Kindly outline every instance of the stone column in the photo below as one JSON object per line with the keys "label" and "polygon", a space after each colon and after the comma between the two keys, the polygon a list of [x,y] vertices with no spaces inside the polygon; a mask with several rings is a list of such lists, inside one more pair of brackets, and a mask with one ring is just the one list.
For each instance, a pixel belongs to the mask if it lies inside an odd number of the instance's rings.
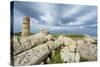
{"label": "stone column", "polygon": [[22,37],[26,37],[30,35],[30,18],[27,16],[26,15],[23,19],[22,30],[22,34],[21,35]]}

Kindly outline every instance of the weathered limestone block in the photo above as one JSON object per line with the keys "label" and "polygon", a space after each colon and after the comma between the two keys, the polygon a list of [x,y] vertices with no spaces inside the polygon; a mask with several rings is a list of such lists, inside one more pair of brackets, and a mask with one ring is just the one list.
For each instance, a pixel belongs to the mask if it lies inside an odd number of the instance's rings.
{"label": "weathered limestone block", "polygon": [[69,47],[70,52],[75,52],[76,48],[77,48],[76,44],[70,44]]}
{"label": "weathered limestone block", "polygon": [[88,36],[86,38],[85,36],[83,40],[88,43],[91,44],[92,42],[96,42],[94,41],[96,40]]}
{"label": "weathered limestone block", "polygon": [[41,65],[45,63],[43,62],[40,63]]}
{"label": "weathered limestone block", "polygon": [[17,52],[18,54],[21,50],[22,52],[22,45],[21,45],[19,40],[17,36],[13,36],[13,40],[12,38],[13,42],[12,45],[14,46],[12,47],[14,51],[14,56]]}
{"label": "weathered limestone block", "polygon": [[50,58],[49,56],[46,60],[46,63],[49,63],[50,62]]}
{"label": "weathered limestone block", "polygon": [[50,34],[49,33],[48,30],[44,28],[45,29],[41,29],[40,32],[46,35]]}
{"label": "weathered limestone block", "polygon": [[77,62],[75,63],[80,62],[80,56],[79,52],[77,52],[76,51],[75,56],[74,62]]}
{"label": "weathered limestone block", "polygon": [[62,48],[60,52],[61,58],[63,61],[63,62],[67,62],[69,58],[69,47],[65,47],[63,48]]}
{"label": "weathered limestone block", "polygon": [[50,51],[48,48],[49,47],[45,44],[41,44],[41,45],[35,47],[29,50],[15,56],[14,59],[14,65],[18,66],[27,65],[37,64],[41,62],[43,60],[49,55]]}
{"label": "weathered limestone block", "polygon": [[39,34],[35,34],[26,38],[27,39],[21,39],[21,42],[28,40],[30,40],[33,45],[41,44],[45,42],[46,40],[47,42],[47,40],[46,36],[48,36],[42,33],[37,33]]}
{"label": "weathered limestone block", "polygon": [[52,50],[53,50],[61,46],[61,43],[56,40],[57,41],[49,41],[46,43],[51,51]]}
{"label": "weathered limestone block", "polygon": [[80,56],[85,59],[89,61],[96,61],[97,59],[97,46],[94,44],[82,44],[78,45],[78,49],[77,47],[79,54],[80,52]]}
{"label": "weathered limestone block", "polygon": [[50,34],[45,37],[49,40],[48,41],[56,40],[55,39],[52,35],[51,35]]}
{"label": "weathered limestone block", "polygon": [[65,45],[63,46],[66,46],[70,48],[70,51],[74,52],[76,48],[76,42],[70,38],[69,37],[59,36],[57,40],[60,42],[61,42]]}
{"label": "weathered limestone block", "polygon": [[61,58],[63,61],[64,62],[70,63],[79,62],[80,58],[80,57],[79,53],[75,52],[77,53],[71,52],[70,53],[70,48],[69,47],[65,47],[63,48],[62,48],[60,52]]}
{"label": "weathered limestone block", "polygon": [[[22,38],[19,40],[20,44],[16,44],[18,43],[14,42],[15,46],[14,48],[17,52],[14,53],[17,54],[21,52],[25,51],[31,48],[40,44],[42,44],[48,40],[46,37],[48,35],[44,35],[43,33],[39,33],[28,37]],[[20,46],[17,48],[15,47]],[[15,42],[16,40],[14,39]],[[19,50],[20,48],[20,52]]]}
{"label": "weathered limestone block", "polygon": [[85,43],[84,42],[83,40],[77,40],[76,42],[77,46],[81,44],[81,45]]}
{"label": "weathered limestone block", "polygon": [[63,37],[65,36],[60,35],[57,40],[60,42],[64,43],[65,46],[74,45],[76,44],[75,41],[68,37]]}

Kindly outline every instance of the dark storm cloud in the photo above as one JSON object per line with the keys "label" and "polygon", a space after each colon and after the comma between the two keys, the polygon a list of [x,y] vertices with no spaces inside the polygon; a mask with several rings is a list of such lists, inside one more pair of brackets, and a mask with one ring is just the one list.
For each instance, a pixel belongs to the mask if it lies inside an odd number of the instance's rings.
{"label": "dark storm cloud", "polygon": [[[19,25],[20,27],[17,29],[21,29],[21,26],[22,20],[23,16],[30,16],[31,20],[31,30],[32,32],[36,32],[38,30],[42,28],[46,28],[50,31],[57,32],[69,33],[67,32],[72,33],[87,33],[85,34],[95,33],[96,35],[96,32],[87,32],[90,31],[96,31],[97,27],[97,7],[95,6],[78,5],[64,4],[56,4],[44,3],[40,3],[24,2],[20,2],[16,1],[15,3],[14,1],[14,19],[15,17],[14,22],[16,26],[17,25]],[[17,28],[16,27],[15,25],[15,27],[15,32]]]}

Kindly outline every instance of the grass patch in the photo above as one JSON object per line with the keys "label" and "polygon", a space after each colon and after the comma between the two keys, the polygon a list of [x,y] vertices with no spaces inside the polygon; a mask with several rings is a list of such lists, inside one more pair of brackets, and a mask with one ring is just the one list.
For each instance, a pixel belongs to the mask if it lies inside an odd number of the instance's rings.
{"label": "grass patch", "polygon": [[[61,34],[66,37],[77,38],[82,38],[86,36],[82,34],[81,34]],[[59,37],[60,34],[51,34],[55,37]]]}
{"label": "grass patch", "polygon": [[85,37],[85,35],[79,34],[66,34],[63,36],[74,38],[81,38]]}
{"label": "grass patch", "polygon": [[55,38],[59,37],[60,34],[52,34],[54,38],[55,36]]}
{"label": "grass patch", "polygon": [[60,52],[61,48],[57,48],[55,51],[55,52],[54,56],[52,53],[51,59],[49,63],[52,64],[59,63],[63,63],[62,59],[61,61]]}
{"label": "grass patch", "polygon": [[93,42],[90,44],[97,44],[97,41]]}
{"label": "grass patch", "polygon": [[15,32],[17,33],[12,33],[17,36],[21,36],[21,32]]}
{"label": "grass patch", "polygon": [[[56,38],[60,36],[58,35],[62,35],[66,37],[77,38],[82,38],[86,36],[82,34],[50,34],[52,35]],[[21,36],[21,32],[16,32],[14,33],[12,34],[14,35]],[[34,33],[30,33],[30,35],[36,34]]]}
{"label": "grass patch", "polygon": [[80,57],[80,62],[84,62],[89,60],[83,59],[85,58]]}

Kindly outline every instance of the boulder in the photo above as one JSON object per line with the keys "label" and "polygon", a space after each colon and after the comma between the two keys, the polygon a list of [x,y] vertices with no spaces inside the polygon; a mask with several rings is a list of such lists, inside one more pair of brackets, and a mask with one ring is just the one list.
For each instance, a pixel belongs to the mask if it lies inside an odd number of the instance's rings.
{"label": "boulder", "polygon": [[14,55],[22,51],[23,48],[20,42],[18,37],[17,36],[13,36],[13,39],[11,40],[13,40],[11,45],[12,45],[13,50],[14,52],[13,53]]}
{"label": "boulder", "polygon": [[88,36],[83,38],[84,42],[89,43],[87,44],[92,44],[90,43],[95,42],[95,39],[91,38],[93,37]]}
{"label": "boulder", "polygon": [[46,35],[50,34],[49,33],[47,29],[42,29],[41,28],[40,33],[42,33]]}
{"label": "boulder", "polygon": [[64,62],[68,62],[69,56],[69,47],[65,47],[63,48],[62,48],[60,52],[61,58],[63,61]]}
{"label": "boulder", "polygon": [[76,48],[76,44],[72,44],[70,45],[69,46],[70,52],[75,52],[77,47]]}
{"label": "boulder", "polygon": [[79,52],[81,57],[89,61],[96,61],[97,59],[97,46],[94,44],[79,44],[77,48],[78,52]]}
{"label": "boulder", "polygon": [[50,58],[49,56],[46,60],[46,63],[49,63],[50,62]]}
{"label": "boulder", "polygon": [[70,48],[70,51],[74,52],[76,48],[76,42],[70,38],[69,37],[65,37],[61,35],[62,36],[59,36],[57,40],[62,43],[65,45],[63,46],[66,46]]}
{"label": "boulder", "polygon": [[75,60],[74,58],[75,62],[80,62],[80,56],[79,52],[76,52],[75,55]]}
{"label": "boulder", "polygon": [[31,49],[19,54],[15,56],[14,57],[14,65],[16,66],[20,66],[25,65],[23,66],[27,65],[31,65],[40,63],[50,54],[50,50],[49,50],[47,45],[46,44],[42,44],[40,45],[35,47]]}
{"label": "boulder", "polygon": [[61,58],[63,61],[64,62],[70,63],[79,62],[80,58],[80,56],[78,52],[77,53],[73,52],[70,52],[70,48],[68,47],[64,47],[63,50],[62,48],[60,52]]}
{"label": "boulder", "polygon": [[47,38],[46,37],[48,36],[42,33],[38,33],[36,34],[35,34],[26,38],[27,39],[21,39],[21,42],[28,40],[30,40],[34,46],[35,45],[41,44],[47,41]]}
{"label": "boulder", "polygon": [[61,46],[61,43],[56,40],[57,41],[49,41],[46,43],[51,51],[52,50],[53,50]]}
{"label": "boulder", "polygon": [[[41,44],[45,43],[48,39],[45,37],[48,36],[42,33],[37,33],[39,34],[35,34],[25,38],[21,38],[19,41],[20,44],[16,44],[14,48],[14,49],[19,52],[15,53],[17,52],[14,53],[17,54],[19,53],[27,50],[40,44]],[[15,48],[15,47],[19,46],[19,48]],[[20,52],[19,50],[20,47]],[[14,38],[14,40],[15,40],[15,39]],[[14,43],[15,45],[15,42]]]}
{"label": "boulder", "polygon": [[43,62],[39,63],[42,65],[45,63]]}
{"label": "boulder", "polygon": [[85,43],[84,42],[83,40],[77,40],[76,42],[77,46],[81,44],[81,45]]}
{"label": "boulder", "polygon": [[76,44],[75,41],[68,37],[63,37],[65,36],[60,35],[57,40],[60,42],[64,43],[65,46],[74,45]]}
{"label": "boulder", "polygon": [[49,40],[47,41],[52,41],[56,39],[51,35],[50,34],[45,37]]}

